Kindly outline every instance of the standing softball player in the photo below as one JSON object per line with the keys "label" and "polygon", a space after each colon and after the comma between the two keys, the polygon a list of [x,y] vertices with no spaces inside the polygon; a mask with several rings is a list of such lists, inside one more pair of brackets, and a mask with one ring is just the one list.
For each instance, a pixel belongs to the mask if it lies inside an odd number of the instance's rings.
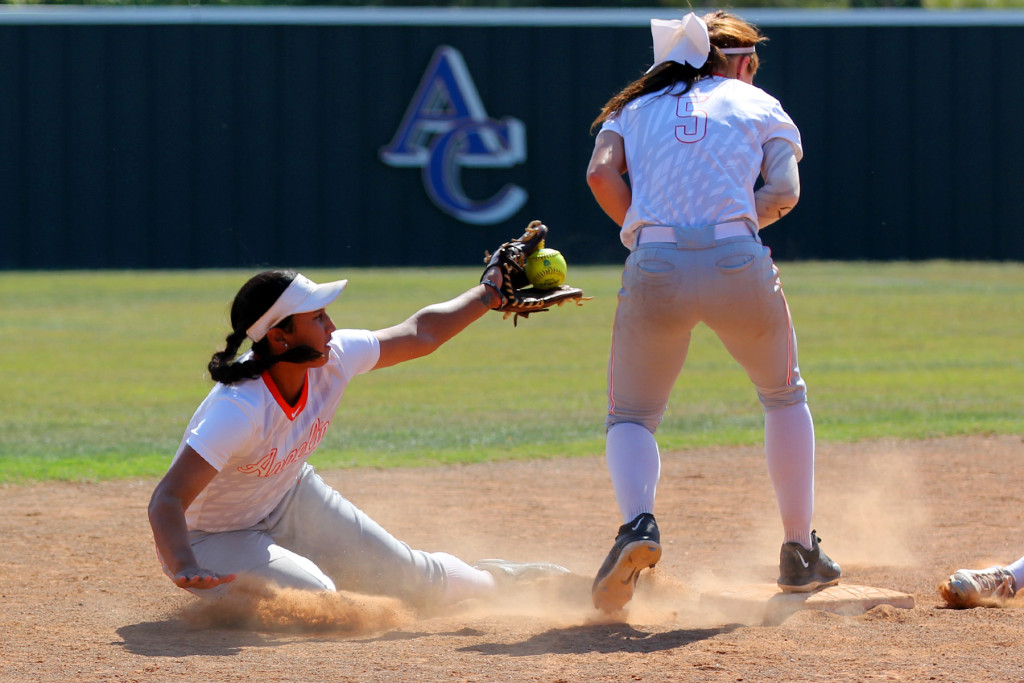
{"label": "standing softball player", "polygon": [[[593,124],[598,131],[586,179],[598,204],[621,228],[621,241],[631,252],[626,261],[614,325],[608,374],[606,457],[623,523],[593,585],[594,606],[606,611],[617,611],[631,599],[639,573],[661,559],[660,535],[653,513],[661,459],[654,435],[666,409],[671,390],[683,367],[694,326],[702,322],[714,331],[754,384],[765,413],[765,451],[784,529],[778,584],[786,592],[803,592],[838,583],[841,568],[824,553],[811,526],[814,474],[814,429],[797,360],[796,338],[777,269],[757,233],[792,210],[799,197],[798,161],[803,154],[798,129],[776,100],[751,84],[759,64],[755,45],[765,40],[755,26],[721,10],[699,18],[691,12],[681,20],[652,20],[655,65],[609,100]],[[754,192],[759,174],[765,183]]]}
{"label": "standing softball player", "polygon": [[[347,280],[319,284],[291,271],[265,271],[250,279],[235,296],[225,349],[214,354],[207,368],[217,384],[195,412],[170,467],[152,495],[148,513],[162,567],[176,585],[208,598],[225,592],[237,574],[260,577],[284,587],[326,591],[340,589],[399,597],[419,606],[441,606],[472,597],[488,597],[499,587],[568,573],[558,565],[485,560],[472,567],[449,553],[417,551],[396,539],[324,482],[306,462],[324,437],[348,383],[357,375],[429,354],[501,302],[499,268],[489,268],[482,283],[447,302],[427,306],[399,325],[376,331],[337,328],[324,309],[344,290]],[[235,359],[246,337],[253,348]]]}

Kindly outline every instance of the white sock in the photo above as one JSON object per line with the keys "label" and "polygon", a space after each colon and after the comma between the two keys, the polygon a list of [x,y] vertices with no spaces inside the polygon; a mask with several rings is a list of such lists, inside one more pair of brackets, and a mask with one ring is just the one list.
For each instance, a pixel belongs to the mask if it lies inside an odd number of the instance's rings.
{"label": "white sock", "polygon": [[470,598],[491,595],[496,591],[496,583],[493,575],[489,572],[474,568],[458,558],[447,553],[439,552],[429,554],[441,564],[445,571],[447,576],[445,600],[451,604]]}
{"label": "white sock", "polygon": [[608,430],[606,438],[606,459],[616,498],[624,524],[642,513],[653,513],[656,488],[660,475],[660,455],[654,435],[641,425],[633,423],[617,423]]}
{"label": "white sock", "polygon": [[814,497],[814,454],[815,448],[813,422],[806,402],[765,413],[765,449],[768,471],[775,490],[786,542],[798,542],[809,550],[812,545],[810,536]]}
{"label": "white sock", "polygon": [[1013,576],[1015,581],[1015,584],[1018,590],[1024,589],[1024,556],[1011,564],[1006,566],[1005,569],[1009,571]]}

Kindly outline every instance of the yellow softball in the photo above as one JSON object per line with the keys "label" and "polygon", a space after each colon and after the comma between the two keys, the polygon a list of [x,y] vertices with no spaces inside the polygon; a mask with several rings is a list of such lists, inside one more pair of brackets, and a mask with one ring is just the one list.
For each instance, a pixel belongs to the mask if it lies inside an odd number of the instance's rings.
{"label": "yellow softball", "polygon": [[531,254],[526,263],[525,270],[528,279],[535,288],[545,290],[557,288],[564,282],[567,274],[567,265],[565,259],[559,251],[549,248],[542,248]]}

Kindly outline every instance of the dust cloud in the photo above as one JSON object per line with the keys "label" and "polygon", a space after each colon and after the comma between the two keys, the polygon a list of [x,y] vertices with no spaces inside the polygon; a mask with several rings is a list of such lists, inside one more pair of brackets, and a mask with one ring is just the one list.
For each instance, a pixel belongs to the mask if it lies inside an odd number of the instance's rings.
{"label": "dust cloud", "polygon": [[250,578],[240,577],[223,597],[213,600],[202,600],[190,604],[182,610],[181,617],[195,628],[227,628],[271,632],[335,632],[347,634],[361,634],[388,631],[412,622],[414,618],[412,610],[402,602],[392,598],[361,595],[347,592],[307,591],[283,588]]}
{"label": "dust cloud", "polygon": [[841,564],[875,566],[910,567],[920,561],[913,549],[914,538],[928,536],[932,515],[929,502],[921,484],[921,473],[916,470],[912,460],[897,450],[885,450],[864,458],[844,480],[841,487],[819,491],[820,509],[828,511],[822,518],[822,536],[828,535],[828,553]]}
{"label": "dust cloud", "polygon": [[179,616],[194,629],[218,628],[279,633],[331,633],[346,637],[393,631],[432,617],[495,618],[517,622],[541,621],[555,628],[611,623],[680,624],[697,626],[714,623],[717,614],[702,609],[692,588],[656,570],[644,572],[633,600],[620,612],[606,614],[593,608],[590,591],[592,577],[572,574],[510,588],[488,600],[467,600],[440,612],[419,612],[398,599],[345,592],[303,591],[283,588],[245,577],[237,579],[231,590],[218,600],[198,600],[181,609]]}

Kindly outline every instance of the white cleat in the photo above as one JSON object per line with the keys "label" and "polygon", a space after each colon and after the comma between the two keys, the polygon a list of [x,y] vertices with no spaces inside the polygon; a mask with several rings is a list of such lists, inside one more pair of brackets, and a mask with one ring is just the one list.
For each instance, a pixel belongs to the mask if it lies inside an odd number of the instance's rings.
{"label": "white cleat", "polygon": [[476,569],[486,571],[493,575],[499,588],[515,586],[524,586],[543,581],[567,576],[572,573],[567,569],[557,564],[540,562],[526,562],[522,563],[512,562],[500,559],[486,559],[475,562],[472,566]]}
{"label": "white cleat", "polygon": [[949,606],[959,608],[985,606],[998,606],[1013,597],[1017,590],[1013,575],[1003,567],[995,566],[982,570],[958,570],[939,586],[939,591]]}

